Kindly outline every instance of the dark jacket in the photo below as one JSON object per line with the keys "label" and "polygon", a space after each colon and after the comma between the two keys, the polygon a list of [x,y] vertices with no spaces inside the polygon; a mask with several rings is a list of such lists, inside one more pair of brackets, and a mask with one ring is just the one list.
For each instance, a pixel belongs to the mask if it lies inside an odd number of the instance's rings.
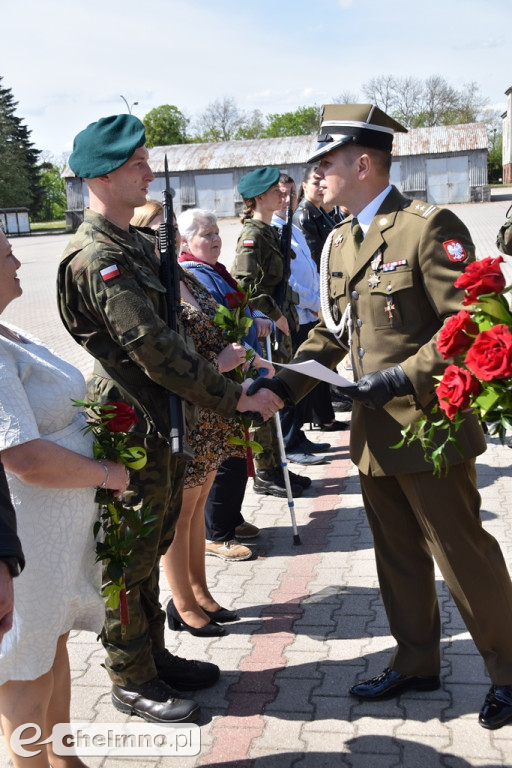
{"label": "dark jacket", "polygon": [[335,225],[335,221],[321,208],[319,209],[305,198],[303,198],[295,211],[293,218],[293,222],[304,234],[312,256],[318,268],[320,264],[320,258],[323,246],[327,237]]}

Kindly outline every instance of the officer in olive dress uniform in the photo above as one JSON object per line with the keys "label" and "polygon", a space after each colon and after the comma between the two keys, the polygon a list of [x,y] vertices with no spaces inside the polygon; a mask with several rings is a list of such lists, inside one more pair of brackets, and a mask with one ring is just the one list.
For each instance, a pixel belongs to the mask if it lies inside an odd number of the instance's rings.
{"label": "officer in olive dress uniform", "polygon": [[[332,369],[350,349],[356,384],[349,391],[354,400],[351,428],[351,459],[358,465],[363,499],[373,536],[381,594],[397,646],[384,673],[351,687],[351,695],[370,700],[395,696],[406,690],[434,690],[440,686],[440,621],[434,574],[435,559],[479,650],[493,683],[479,716],[480,725],[495,729],[512,720],[512,583],[498,543],[482,528],[474,458],[487,447],[477,418],[469,413],[457,435],[461,450],[446,449],[450,464],[447,475],[435,478],[418,442],[395,450],[403,428],[429,413],[435,402],[434,377],[441,374],[447,364],[436,349],[436,338],[446,319],[460,310],[464,293],[454,288],[454,281],[474,257],[474,247],[465,225],[451,212],[418,200],[408,200],[388,183],[393,132],[406,130],[372,105],[336,105],[324,107],[320,141],[310,161],[316,163],[326,206],[341,204],[354,215],[337,226],[326,241],[321,261],[322,319],[298,351],[295,360],[315,359]],[[314,381],[288,370],[279,373],[277,390],[295,402],[314,386]],[[257,386],[273,386],[263,380]]]}
{"label": "officer in olive dress uniform", "polygon": [[283,402],[278,400],[262,402],[245,395],[245,388],[223,376],[196,351],[191,343],[167,327],[166,291],[159,277],[159,264],[153,244],[129,225],[135,207],[145,203],[148,185],[154,178],[149,165],[143,124],[134,116],[126,114],[99,119],[76,136],[69,164],[76,175],[87,179],[91,202],[84,221],[66,249],[58,273],[59,311],[67,330],[96,359],[95,372],[89,384],[89,399],[102,401],[123,400],[133,406],[139,418],[137,433],[144,432],[148,461],[144,469],[133,473],[124,503],[151,509],[158,521],[150,534],[136,543],[125,572],[130,623],[121,628],[119,610],[108,608],[102,639],[107,652],[107,668],[113,683],[112,698],[115,708],[157,723],[181,722],[196,719],[199,709],[194,701],[178,699],[173,689],[192,690],[209,686],[218,680],[219,670],[215,664],[184,660],[170,654],[164,647],[165,615],[159,603],[159,560],[171,543],[180,506],[186,463],[185,456],[172,454],[169,442],[169,392],[230,418],[238,411],[255,410],[268,419]]}
{"label": "officer in olive dress uniform", "polygon": [[[281,208],[281,193],[279,187],[280,172],[277,168],[263,167],[244,175],[238,185],[238,190],[244,200],[245,206],[242,229],[237,242],[236,253],[231,272],[243,289],[250,290],[252,306],[264,313],[275,322],[280,339],[278,348],[271,353],[275,362],[288,362],[292,354],[290,331],[299,328],[296,306],[300,299],[288,284],[290,267],[285,275],[285,266],[281,250],[278,230],[270,224],[274,210]],[[262,446],[263,452],[254,455],[256,474],[254,480],[255,493],[287,497],[275,425],[271,421],[252,430],[252,438]],[[300,496],[311,480],[292,473],[290,477],[293,496]],[[282,307],[277,303],[283,282],[285,286]]]}

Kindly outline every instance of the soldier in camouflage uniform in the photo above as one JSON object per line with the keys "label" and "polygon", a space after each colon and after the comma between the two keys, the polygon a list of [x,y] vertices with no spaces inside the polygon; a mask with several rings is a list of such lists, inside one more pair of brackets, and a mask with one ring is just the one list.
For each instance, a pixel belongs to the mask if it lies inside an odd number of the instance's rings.
{"label": "soldier in camouflage uniform", "polygon": [[95,373],[89,384],[89,397],[97,401],[124,400],[134,407],[139,417],[138,431],[144,431],[148,462],[144,469],[134,472],[124,502],[146,507],[159,519],[153,531],[134,548],[126,574],[130,623],[122,635],[119,611],[108,609],[102,639],[108,655],[107,668],[113,683],[112,700],[117,709],[156,722],[181,722],[196,719],[199,709],[193,701],[177,699],[173,688],[191,690],[211,685],[219,678],[218,666],[209,663],[188,661],[171,655],[164,647],[164,615],[159,602],[159,559],[172,541],[174,527],[179,513],[186,464],[184,457],[172,455],[169,444],[168,398],[171,391],[190,402],[231,417],[238,411],[255,410],[268,419],[283,402],[278,399],[257,402],[246,395],[243,387],[221,375],[178,334],[167,328],[166,292],[159,278],[159,262],[154,252],[154,244],[128,225],[135,207],[145,202],[149,182],[154,178],[149,166],[143,124],[131,114],[99,119],[77,135],[69,164],[75,174],[87,179],[91,202],[83,223],[65,251],[58,273],[58,294],[61,317],[70,334],[96,359]]}
{"label": "soldier in camouflage uniform", "polygon": [[[298,329],[298,317],[296,308],[299,298],[288,284],[290,271],[284,275],[284,264],[281,252],[278,231],[270,224],[274,210],[282,208],[282,197],[279,185],[280,172],[277,168],[264,167],[243,176],[237,187],[244,200],[243,227],[237,242],[236,255],[231,271],[239,284],[251,293],[251,305],[271,318],[281,333],[279,347],[272,354],[274,361],[286,363],[290,360],[292,352],[290,329]],[[254,490],[259,493],[286,497],[286,492],[275,425],[272,421],[252,430],[252,437],[263,447],[263,452],[255,455],[256,476],[254,480]],[[308,487],[311,479],[292,474],[291,479],[293,496],[301,495],[304,487]],[[283,280],[286,284],[283,306],[278,306],[277,299]]]}

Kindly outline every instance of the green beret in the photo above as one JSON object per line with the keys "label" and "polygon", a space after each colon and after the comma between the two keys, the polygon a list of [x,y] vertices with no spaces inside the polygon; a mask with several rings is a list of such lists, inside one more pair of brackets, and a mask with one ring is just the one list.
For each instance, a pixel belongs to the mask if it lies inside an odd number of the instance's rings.
{"label": "green beret", "polygon": [[238,187],[239,194],[246,199],[250,199],[262,194],[279,181],[280,175],[279,169],[266,166],[253,171],[246,174],[241,178]]}
{"label": "green beret", "polygon": [[126,163],[137,148],[145,144],[145,129],[143,123],[136,117],[127,113],[103,118],[89,125],[74,138],[73,151],[69,159],[69,166],[76,176],[84,178],[95,178],[109,173]]}

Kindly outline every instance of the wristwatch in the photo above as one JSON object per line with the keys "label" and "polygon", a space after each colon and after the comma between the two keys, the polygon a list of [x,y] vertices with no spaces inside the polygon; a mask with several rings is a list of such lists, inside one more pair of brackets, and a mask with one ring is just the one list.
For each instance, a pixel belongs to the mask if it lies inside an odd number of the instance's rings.
{"label": "wristwatch", "polygon": [[0,562],[4,562],[7,566],[9,570],[11,577],[13,578],[20,575],[21,569],[18,558],[16,557],[0,557]]}

